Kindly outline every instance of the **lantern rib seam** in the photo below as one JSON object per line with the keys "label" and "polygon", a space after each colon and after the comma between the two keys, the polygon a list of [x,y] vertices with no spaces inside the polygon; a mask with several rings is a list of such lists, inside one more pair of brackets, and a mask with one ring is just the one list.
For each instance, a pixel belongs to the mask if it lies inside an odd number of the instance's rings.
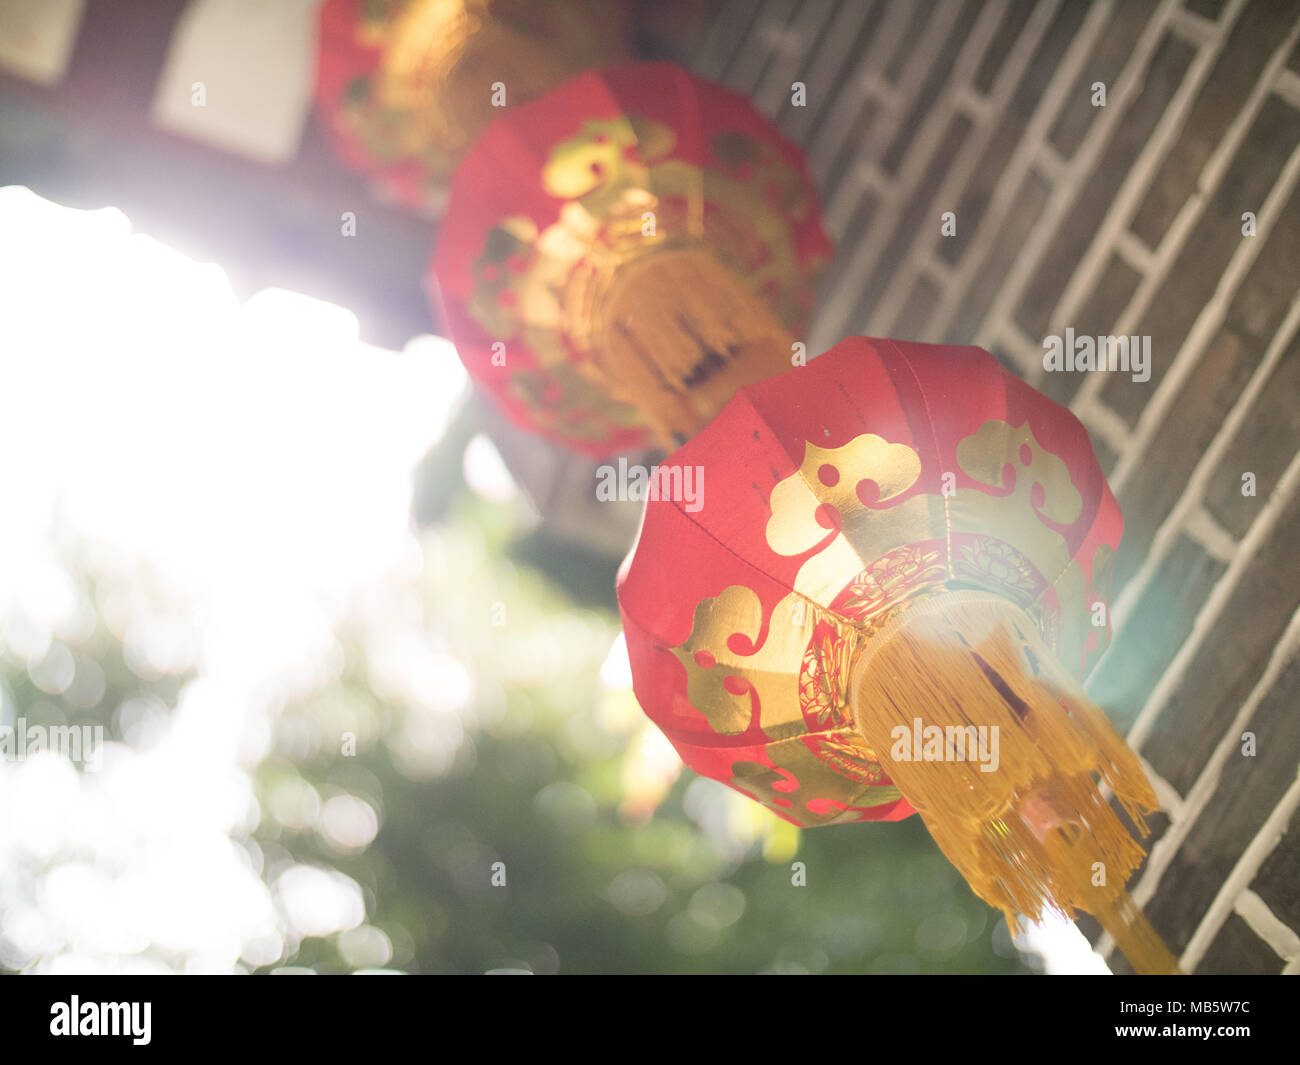
{"label": "lantern rib seam", "polygon": [[[942,457],[935,427],[935,420],[931,407],[929,397],[916,372],[910,358],[893,339],[883,338],[904,365],[912,377],[923,402],[936,459],[942,464]],[[943,503],[945,524],[945,560],[946,580],[953,580],[952,561],[952,532],[949,497],[940,492]]]}
{"label": "lantern rib seam", "polygon": [[[692,523],[731,554],[757,572],[799,598],[819,613],[834,617],[837,621],[865,637],[869,634],[870,628],[859,624],[827,606],[823,606],[809,595],[794,587],[794,582],[787,583],[776,578],[742,556],[694,519],[674,500],[675,508]],[[741,398],[757,420],[775,440],[780,440],[750,397],[750,385],[738,389],[732,403]],[[803,463],[809,441],[805,440],[805,455],[795,458],[782,444],[781,451],[794,467],[794,472],[815,499],[816,491],[803,472]],[[771,490],[768,490],[766,504],[770,511]],[[811,548],[802,554],[811,556],[818,548]],[[800,556],[794,555],[783,557],[796,558]],[[842,528],[837,534],[843,536]],[[859,563],[864,562],[859,555]]]}
{"label": "lantern rib seam", "polygon": [[[789,593],[794,595],[817,611],[831,615],[860,632],[866,632],[848,619],[815,601],[806,594],[763,570],[740,554],[732,547],[719,538],[710,530],[700,523],[679,505],[674,500],[670,505],[693,526],[737,560],[756,573]],[[770,633],[770,621],[769,620],[768,629]]]}

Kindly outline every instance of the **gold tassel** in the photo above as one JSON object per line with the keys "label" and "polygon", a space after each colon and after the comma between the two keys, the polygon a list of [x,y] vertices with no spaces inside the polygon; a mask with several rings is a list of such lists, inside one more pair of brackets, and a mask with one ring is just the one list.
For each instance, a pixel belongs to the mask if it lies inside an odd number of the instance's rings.
{"label": "gold tassel", "polygon": [[981,898],[1003,911],[1013,932],[1020,928],[1019,915],[1037,920],[1050,908],[1073,918],[1077,909],[1094,914],[1139,973],[1176,973],[1178,964],[1124,889],[1145,854],[1099,791],[1095,776],[1107,783],[1142,836],[1148,833],[1141,811],[1155,810],[1158,802],[1136,756],[1044,643],[1031,619],[1012,602],[980,591],[944,591],[900,607],[882,627],[868,635],[854,668],[853,705],[856,727],[876,753],[881,765],[920,815],[940,848]]}
{"label": "gold tassel", "polygon": [[587,370],[608,393],[640,410],[665,446],[675,447],[713,417],[740,387],[789,368],[793,341],[775,315],[747,284],[706,249],[695,247],[660,248],[618,264],[596,304],[593,359]]}
{"label": "gold tassel", "polygon": [[510,100],[517,103],[536,98],[586,68],[615,60],[621,55],[621,38],[603,28],[612,21],[607,12],[574,2],[554,3],[540,20],[525,5],[475,0],[415,0],[395,14],[387,40],[378,88],[378,102],[387,112],[400,114],[404,154],[421,157],[449,175],[456,162],[499,113],[486,87],[508,71]]}

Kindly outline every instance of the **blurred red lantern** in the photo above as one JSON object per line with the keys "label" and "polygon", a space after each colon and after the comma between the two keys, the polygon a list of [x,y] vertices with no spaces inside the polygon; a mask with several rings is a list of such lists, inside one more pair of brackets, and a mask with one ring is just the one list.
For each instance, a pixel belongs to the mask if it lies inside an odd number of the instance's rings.
{"label": "blurred red lantern", "polygon": [[494,117],[502,98],[507,106],[525,102],[586,68],[615,62],[628,55],[626,17],[621,0],[448,0],[324,0],[319,16],[317,99],[340,156],[354,168],[372,176],[398,202],[437,213],[445,199],[446,183],[462,155]]}
{"label": "blurred red lantern", "polygon": [[791,366],[793,340],[807,323],[816,275],[830,255],[813,186],[800,153],[746,99],[669,63],[645,63],[586,73],[526,105],[505,111],[469,153],[457,172],[432,268],[447,324],[467,367],[516,423],[596,457],[687,436],[716,412],[740,385]]}
{"label": "blurred red lantern", "polygon": [[[1157,802],[1139,763],[1077,681],[1110,639],[1105,598],[1123,521],[1082,427],[1071,414],[1011,375],[980,349],[852,338],[805,366],[748,387],[660,469],[636,547],[620,575],[619,597],[638,700],[690,767],[746,793],[799,826],[901,818],[918,811],[941,848],[980,896],[1015,920],[1051,909],[1094,912],[1140,969],[1172,971],[1176,965],[1123,889],[1144,853],[1097,790],[1096,776],[1109,785],[1137,826]],[[695,495],[685,504],[673,487],[690,479]]]}

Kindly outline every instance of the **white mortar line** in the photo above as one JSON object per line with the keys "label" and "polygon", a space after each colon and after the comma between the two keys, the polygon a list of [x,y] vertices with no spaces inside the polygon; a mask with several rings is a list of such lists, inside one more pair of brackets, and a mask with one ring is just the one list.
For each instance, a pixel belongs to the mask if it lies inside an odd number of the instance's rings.
{"label": "white mortar line", "polygon": [[[817,50],[806,57],[801,73],[833,72],[850,79],[854,73],[849,60],[850,52],[878,3],[885,0],[867,0],[861,3],[841,3]],[[818,126],[828,107],[833,107],[836,101],[835,88],[822,81],[810,85],[808,106],[799,110],[803,112],[796,126],[794,111],[786,116],[791,126],[801,131],[793,139],[804,142]],[[804,81],[813,81],[810,77],[805,76]]]}
{"label": "white mortar line", "polygon": [[882,73],[874,71],[868,71],[863,77],[863,84],[867,93],[876,99],[886,113],[892,113],[901,110],[907,102],[907,95],[903,90],[887,81]]}
{"label": "white mortar line", "polygon": [[1155,264],[1155,254],[1142,240],[1126,228],[1115,236],[1114,250],[1122,260],[1136,272],[1144,276],[1151,272]]}
{"label": "white mortar line", "polygon": [[1025,171],[1034,170],[1045,180],[1054,185],[1067,179],[1071,164],[1050,142],[1042,142],[1033,154],[1030,165],[1026,165]]}
{"label": "white mortar line", "polygon": [[788,20],[795,13],[795,4],[790,0],[763,0],[756,16],[745,35],[741,39],[721,81],[728,87],[749,97],[758,109],[765,114],[758,101],[758,89],[765,72],[779,53],[783,39],[789,28]]}
{"label": "white mortar line", "polygon": [[[1265,243],[1259,236],[1253,238],[1243,237],[1218,282],[1214,294],[1194,322],[1180,350],[1140,415],[1130,451],[1122,457],[1110,481],[1113,492],[1119,494],[1157,432],[1166,414],[1175,404],[1181,385],[1194,370],[1203,352],[1223,324],[1237,290],[1248,274]],[[1300,177],[1300,143],[1285,165],[1277,183],[1267,196],[1258,216],[1259,228],[1265,231],[1272,227],[1292,194]]]}
{"label": "white mortar line", "polygon": [[[1224,39],[1244,6],[1245,0],[1233,0],[1224,13],[1224,38],[1204,44],[1193,58],[1178,87],[1107,209],[1098,231],[1074,271],[1051,316],[1051,322],[1059,324],[1072,322],[1104,271],[1115,243],[1126,233],[1136,212],[1193,110],[1195,99],[1202,89],[1220,52]],[[1163,279],[1163,268],[1168,266],[1170,258],[1153,258],[1145,272],[1150,274],[1148,288]],[[1080,398],[1086,405],[1099,391],[1105,380],[1090,382]],[[1132,331],[1126,324],[1126,316],[1122,314],[1115,328],[1115,335],[1126,335]],[[1131,302],[1127,317],[1135,318],[1131,308],[1136,299]],[[1162,269],[1151,271],[1156,264]]]}
{"label": "white mortar line", "polygon": [[[1171,822],[1182,816],[1184,809],[1184,801],[1175,788],[1155,771],[1146,760],[1138,756],[1143,770],[1154,790],[1160,809],[1168,814]],[[1108,800],[1112,790],[1107,786],[1102,791]]]}
{"label": "white mortar line", "polygon": [[1262,359],[1192,473],[1181,497],[1158,529],[1144,561],[1112,606],[1112,619],[1117,633],[1177,539],[1179,533],[1192,509],[1200,504],[1209,483],[1245,422],[1254,403],[1265,388],[1269,379],[1300,328],[1300,295],[1292,303]]}
{"label": "white mortar line", "polygon": [[1159,8],[1148,21],[1117,80],[1106,107],[1101,109],[1074,156],[1065,180],[1054,187],[1042,215],[1016,259],[1006,279],[983,318],[974,342],[981,346],[987,346],[985,339],[995,335],[1002,320],[1012,317],[1026,284],[1036,273],[1041,258],[1050,246],[1060,225],[1064,220],[1132,99],[1140,92],[1149,60],[1163,36],[1170,13],[1178,8],[1175,0],[1163,0]]}
{"label": "white mortar line", "polygon": [[1249,927],[1285,961],[1294,961],[1300,959],[1300,936],[1276,916],[1260,896],[1250,889],[1244,889],[1234,904],[1234,911],[1245,920]]}
{"label": "white mortar line", "polygon": [[1222,562],[1230,563],[1236,554],[1239,546],[1236,540],[1203,505],[1198,505],[1191,510],[1184,527],[1184,533],[1200,545],[1213,557]]}
{"label": "white mortar line", "polygon": [[1048,86],[996,182],[991,200],[978,223],[973,239],[962,257],[957,282],[947,290],[933,317],[936,331],[941,334],[946,331],[982,266],[984,257],[997,239],[1002,221],[1015,205],[1014,198],[1032,168],[1036,167],[1049,183],[1056,184],[1067,171],[1068,165],[1046,139],[1066,99],[1113,10],[1112,0],[1100,0],[1091,6],[1068,47],[1058,70]]}
{"label": "white mortar line", "polygon": [[1131,442],[1131,432],[1126,422],[1112,409],[1101,404],[1094,404],[1079,418],[1085,425],[1103,439],[1108,447],[1118,455],[1122,455]]}
{"label": "white mortar line", "polygon": [[1203,642],[1213,628],[1259,548],[1271,533],[1285,507],[1290,503],[1300,485],[1300,453],[1289,464],[1274,493],[1270,496],[1240,544],[1238,551],[1196,615],[1190,632],[1153,689],[1129,733],[1128,740],[1131,747],[1138,750],[1147,738],[1156,719],[1178,687]]}
{"label": "white mortar line", "polygon": [[1019,366],[1025,379],[1033,385],[1043,376],[1042,355],[1042,348],[1026,335],[1012,319],[1003,322],[997,335],[988,346],[993,346],[1003,348]]}
{"label": "white mortar line", "polygon": [[[931,15],[913,54],[906,60],[898,85],[891,85],[885,80],[883,72],[889,56],[882,57],[878,71],[869,65],[862,81],[866,96],[873,97],[881,103],[881,112],[868,130],[861,143],[856,146],[845,176],[852,174],[858,162],[882,156],[900,128],[909,104],[922,86],[929,71],[925,60],[935,57],[960,13],[959,5],[942,5]],[[854,189],[846,187],[843,178],[836,187],[822,189],[828,227],[843,218],[851,217],[856,208]],[[809,154],[817,172],[821,174],[821,130]],[[847,128],[838,131],[831,149],[831,158],[838,156]],[[909,18],[901,18],[894,48],[904,35]],[[894,5],[888,10],[891,15],[895,8],[905,9],[908,5]]]}
{"label": "white mortar line", "polygon": [[771,58],[753,94],[754,103],[757,109],[770,116],[776,116],[790,100],[793,83],[800,78],[805,63],[807,50],[819,40],[828,21],[837,14],[836,5],[830,0],[817,0],[816,4],[804,1],[794,12],[791,21],[778,38]]}
{"label": "white mortar line", "polygon": [[[869,192],[876,196],[881,203],[892,203],[900,198],[903,191],[882,171],[874,160],[866,160],[854,166],[852,178],[862,195]],[[855,213],[860,205],[860,199],[854,206]],[[846,225],[851,215],[843,220]]]}
{"label": "white mortar line", "polygon": [[[839,207],[824,201],[823,222],[825,228],[837,245],[837,251],[844,251],[839,245],[854,215],[861,209],[864,197],[870,193],[882,202],[896,199],[902,191],[895,187],[891,179],[880,169],[875,160],[870,158],[849,163],[836,186]],[[863,107],[873,102],[879,103],[879,98],[872,94],[863,97]],[[881,113],[877,117],[877,121],[885,113],[882,105]]]}
{"label": "white mortar line", "polygon": [[930,255],[920,265],[918,276],[929,278],[941,289],[951,284],[955,273],[954,269],[947,263]]}
{"label": "white mortar line", "polygon": [[[1139,284],[1135,294],[1116,324],[1115,335],[1130,335],[1140,322],[1190,236],[1267,98],[1277,70],[1285,61],[1300,32],[1300,22],[1296,23],[1281,46],[1275,50],[1240,111],[1235,115],[1222,139],[1202,169],[1195,190],[1180,209],[1157,249],[1152,270]],[[1085,383],[1075,401],[1079,408],[1085,406],[1096,398],[1105,384],[1104,379]],[[1175,353],[1175,367],[1192,338],[1190,333],[1179,352]],[[1063,313],[1073,312],[1074,306],[1067,306]],[[1183,373],[1191,367],[1185,361]]]}
{"label": "white mortar line", "polygon": [[[834,328],[837,338],[846,332],[866,284],[893,236],[904,211],[878,214],[879,224],[873,225],[840,272],[837,281],[824,302],[818,324],[826,329]],[[911,192],[919,185],[925,163],[933,155],[952,119],[950,71],[934,103],[928,110],[900,165],[894,184]],[[931,19],[916,53],[932,62],[937,58],[961,10],[960,4],[939,5]],[[907,116],[908,106],[902,106],[888,116],[888,121],[875,124],[857,150],[856,160],[879,157],[888,150]],[[899,85],[909,103],[913,100],[930,72],[929,67],[922,67],[914,57]],[[843,219],[844,225],[857,207],[856,201],[848,204],[840,193],[844,187],[843,182],[833,194],[826,214],[829,219]]]}
{"label": "white mortar line", "polygon": [[1194,45],[1203,46],[1214,41],[1221,32],[1221,26],[1214,21],[1186,9],[1178,9],[1171,19],[1171,27],[1179,38]]}
{"label": "white mortar line", "polygon": [[[902,264],[892,274],[866,328],[867,335],[887,335],[910,294],[922,256],[928,255],[938,239],[937,213],[957,210],[961,198],[996,128],[996,123],[977,124],[963,142],[931,200],[936,226],[914,234]],[[924,126],[909,148],[900,171],[900,184],[915,188],[931,162],[933,151],[921,152],[922,147],[937,148],[944,130],[949,126],[961,89],[969,85],[1000,22],[1004,7],[985,7],[957,59],[947,81]],[[992,114],[1003,112],[1057,10],[1057,3],[1037,4],[1014,43],[987,101]],[[887,247],[894,234],[891,229],[882,245]],[[932,138],[927,137],[930,124],[935,127]]]}
{"label": "white mortar line", "polygon": [[961,86],[954,95],[953,105],[956,110],[962,113],[974,123],[981,124],[990,122],[999,117],[997,110],[987,97],[974,90],[970,85],[966,84]]}
{"label": "white mortar line", "polygon": [[[1294,812],[1300,805],[1300,766],[1296,777],[1223,883],[1184,951],[1179,964],[1186,973],[1195,970],[1241,894],[1253,881],[1263,863],[1279,843]],[[1265,939],[1282,958],[1284,945]]]}
{"label": "white mortar line", "polygon": [[1192,787],[1184,798],[1183,816],[1174,822],[1153,849],[1140,883],[1134,893],[1134,898],[1144,903],[1154,894],[1161,876],[1217,789],[1223,768],[1229,758],[1240,751],[1241,737],[1260,704],[1271,690],[1300,647],[1300,608],[1293,615],[1282,637],[1272,650],[1268,664],[1223,735]]}
{"label": "white mortar line", "polygon": [[874,99],[885,109],[892,109],[896,104],[891,86],[887,93],[881,88],[888,85],[879,71],[884,69],[903,37],[909,18],[905,5],[887,3],[865,54],[855,57],[845,85],[839,87],[805,148],[809,166],[818,179],[823,203],[823,214],[828,216],[831,189],[826,186],[826,170],[839,155],[845,140],[864,107]]}
{"label": "white mortar line", "polygon": [[[1180,816],[1172,820],[1166,832],[1151,850],[1141,877],[1131,891],[1132,898],[1139,907],[1145,907],[1157,890],[1161,878],[1217,788],[1223,767],[1232,754],[1240,750],[1240,736],[1258,707],[1300,646],[1300,608],[1292,616],[1283,635],[1272,650],[1268,664],[1230,724],[1190,790],[1184,798]],[[1104,958],[1114,947],[1114,940],[1107,933],[1100,937],[1095,947],[1096,952]]]}
{"label": "white mortar line", "polygon": [[1282,99],[1293,107],[1300,109],[1300,74],[1287,68],[1283,68],[1278,73],[1274,86],[1274,92]]}

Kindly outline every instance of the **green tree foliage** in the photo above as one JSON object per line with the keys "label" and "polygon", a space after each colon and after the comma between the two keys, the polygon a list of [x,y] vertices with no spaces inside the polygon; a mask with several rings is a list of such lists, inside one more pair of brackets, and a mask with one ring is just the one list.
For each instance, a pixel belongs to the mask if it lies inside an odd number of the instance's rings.
{"label": "green tree foliage", "polygon": [[[329,973],[376,967],[423,973],[469,973],[515,968],[536,973],[1027,972],[995,913],[975,898],[934,846],[918,820],[798,832],[727,788],[684,771],[639,808],[628,809],[628,791],[648,727],[625,687],[601,681],[601,667],[619,631],[611,588],[603,603],[574,597],[547,577],[547,554],[535,536],[525,541],[511,510],[460,494],[436,525],[422,532],[419,570],[396,580],[336,633],[337,655],[319,683],[288,698],[274,718],[269,752],[250,768],[259,814],[243,845],[269,887],[285,869],[305,864],[339,871],[362,887],[365,925],[329,935],[286,935],[283,957],[244,963],[259,972],[292,965]],[[95,623],[63,642],[85,682],[52,695],[34,684],[32,667],[10,652],[2,660],[6,718],[101,723],[115,741],[138,745],[198,674],[192,665],[173,673],[142,670],[104,619],[106,596],[91,573],[80,573],[82,594],[97,607]],[[373,812],[379,831],[353,838],[358,813]]]}

